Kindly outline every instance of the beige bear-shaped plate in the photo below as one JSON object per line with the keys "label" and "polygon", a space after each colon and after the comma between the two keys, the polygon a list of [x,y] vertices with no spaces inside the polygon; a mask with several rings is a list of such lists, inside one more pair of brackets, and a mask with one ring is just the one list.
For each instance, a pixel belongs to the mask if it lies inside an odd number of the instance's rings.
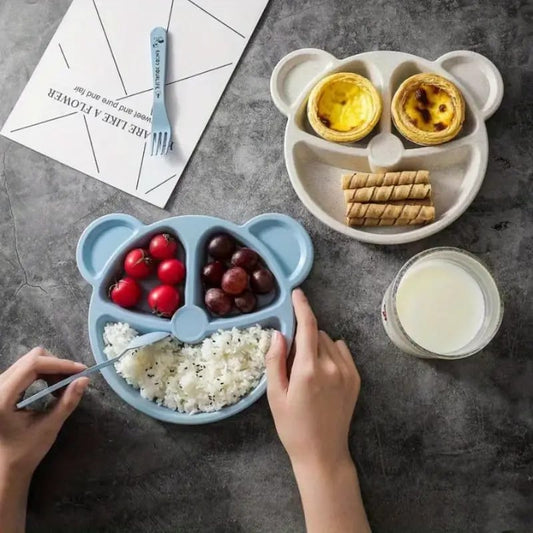
{"label": "beige bear-shaped plate", "polygon": [[[285,137],[284,151],[287,169],[292,185],[305,206],[320,220],[339,232],[362,241],[378,244],[399,244],[419,240],[440,231],[459,217],[470,206],[482,183],[488,162],[488,143],[485,121],[499,108],[503,95],[503,81],[495,65],[482,55],[468,51],[456,51],[445,54],[434,62],[406,53],[385,51],[366,52],[341,60],[320,49],[301,49],[288,54],[276,65],[271,78],[271,92],[274,103],[288,119]],[[351,171],[376,172],[423,169],[430,171],[436,214],[435,222],[424,226],[353,228],[344,224],[345,206],[340,175]],[[393,95],[402,82],[410,76],[422,72],[433,72],[448,78],[462,91],[466,105],[466,118],[462,130],[454,140],[438,146],[426,147],[417,146],[400,135],[392,123],[390,108]],[[354,72],[370,79],[382,96],[383,108],[381,119],[371,134],[358,142],[341,144],[325,140],[316,135],[309,123],[306,114],[307,99],[311,90],[320,79],[335,72]]]}

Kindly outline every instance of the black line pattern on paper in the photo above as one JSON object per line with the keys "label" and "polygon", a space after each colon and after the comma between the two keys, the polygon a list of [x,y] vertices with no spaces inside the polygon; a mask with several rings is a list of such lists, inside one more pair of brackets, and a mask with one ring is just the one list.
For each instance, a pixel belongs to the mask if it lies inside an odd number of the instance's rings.
{"label": "black line pattern on paper", "polygon": [[171,20],[173,9],[174,4],[174,0],[172,0],[171,3],[168,19],[166,28],[167,34],[168,32]]}
{"label": "black line pattern on paper", "polygon": [[83,118],[88,136],[90,145],[92,152],[96,168],[98,175],[100,172],[99,167],[94,148],[91,135],[85,115],[83,115]]}
{"label": "black line pattern on paper", "polygon": [[[183,78],[166,83],[165,86],[167,86],[187,80],[196,77],[227,67],[234,63],[228,63],[223,65],[222,65],[208,69],[204,71],[187,76]],[[119,101],[152,91],[153,87],[148,89],[144,90],[134,93],[121,97],[120,97],[115,100]]]}
{"label": "black line pattern on paper", "polygon": [[67,60],[66,56],[62,47],[60,43],[58,43],[59,48],[61,52],[63,58],[68,69],[70,69],[70,66]]}
{"label": "black line pattern on paper", "polygon": [[77,114],[78,112],[79,111],[75,111],[70,113],[62,115],[48,119],[35,123],[18,128],[11,130],[11,134],[12,133],[29,128],[46,123]]}
{"label": "black line pattern on paper", "polygon": [[235,29],[205,9],[191,0],[187,0],[188,2],[208,15],[217,21],[221,24],[229,29],[239,36],[244,39],[246,39],[246,37]]}
{"label": "black line pattern on paper", "polygon": [[95,0],[93,0],[93,4],[101,26],[103,32],[111,54],[114,63],[119,77],[125,94],[128,94],[118,65],[112,48],[109,39],[98,10]]}
{"label": "black line pattern on paper", "polygon": [[144,145],[141,159],[139,168],[137,181],[136,186],[136,190],[138,190],[138,188],[142,171],[143,163],[145,155],[146,147],[147,143],[145,141]]}
{"label": "black line pattern on paper", "polygon": [[170,177],[166,179],[162,182],[145,192],[145,195],[149,194],[151,192],[176,177],[177,174],[175,174]]}
{"label": "black line pattern on paper", "polygon": [[165,85],[170,85],[190,79],[211,72],[227,67],[234,64],[230,62],[220,66],[211,68],[196,74],[190,75],[168,83]]}

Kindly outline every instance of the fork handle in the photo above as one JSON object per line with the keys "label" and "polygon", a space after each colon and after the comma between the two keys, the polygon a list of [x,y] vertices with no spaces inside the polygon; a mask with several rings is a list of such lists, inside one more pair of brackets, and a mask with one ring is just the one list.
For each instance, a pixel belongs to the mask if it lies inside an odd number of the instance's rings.
{"label": "fork handle", "polygon": [[164,104],[165,98],[166,63],[167,47],[167,31],[161,27],[157,27],[152,30],[150,37],[151,39],[152,65],[154,92],[154,104],[160,103]]}
{"label": "fork handle", "polygon": [[78,373],[72,375],[40,391],[20,402],[16,404],[17,409],[22,409],[51,393],[56,391],[61,388],[65,387],[75,380],[89,375],[117,362],[128,350],[124,350],[121,354],[113,358],[92,366]]}

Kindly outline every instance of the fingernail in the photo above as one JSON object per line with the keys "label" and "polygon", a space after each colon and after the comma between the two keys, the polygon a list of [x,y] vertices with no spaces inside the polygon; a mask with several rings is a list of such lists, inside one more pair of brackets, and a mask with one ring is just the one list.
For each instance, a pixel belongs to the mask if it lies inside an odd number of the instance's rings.
{"label": "fingernail", "polygon": [[82,394],[85,390],[87,387],[89,383],[89,379],[87,378],[81,378],[75,382],[75,390],[78,394]]}
{"label": "fingernail", "polygon": [[305,294],[303,290],[300,288],[298,288],[294,290],[295,295],[300,298],[305,300],[307,299]]}
{"label": "fingernail", "polygon": [[279,332],[276,330],[274,330],[271,335],[270,347],[274,346],[275,344],[279,342]]}
{"label": "fingernail", "polygon": [[74,362],[74,365],[79,368],[82,369],[88,368],[86,366],[86,365],[80,362]]}
{"label": "fingernail", "polygon": [[279,331],[275,330],[274,329],[271,336],[271,340],[269,348],[265,354],[265,359],[272,356],[273,353],[274,355],[277,350],[276,349],[276,345],[280,343],[280,337],[281,335]]}

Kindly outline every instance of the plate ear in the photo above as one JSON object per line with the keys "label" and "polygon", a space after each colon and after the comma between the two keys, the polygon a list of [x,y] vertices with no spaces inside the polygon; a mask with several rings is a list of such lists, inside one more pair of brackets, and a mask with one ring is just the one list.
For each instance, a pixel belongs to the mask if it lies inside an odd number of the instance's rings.
{"label": "plate ear", "polygon": [[301,284],[309,274],[313,263],[314,254],[312,242],[306,230],[297,222],[289,216],[274,213],[261,215],[250,220],[245,226],[251,235],[261,241],[275,258],[291,289]]}
{"label": "plate ear", "polygon": [[104,271],[107,263],[118,247],[137,232],[142,225],[140,221],[131,216],[123,214],[111,214],[99,218],[92,222],[85,230],[79,240],[76,253],[76,258],[79,271],[86,281],[93,285],[97,282]]}
{"label": "plate ear", "polygon": [[276,106],[283,114],[287,116],[306,85],[319,73],[325,71],[336,59],[330,54],[322,50],[316,49],[308,48],[294,51],[288,54],[280,60],[274,69],[271,78],[270,84],[271,96]]}
{"label": "plate ear", "polygon": [[447,53],[435,61],[440,67],[447,71],[460,81],[472,96],[474,100],[481,112],[485,120],[491,117],[499,107],[503,97],[504,91],[503,80],[500,73],[494,64],[488,59],[482,55],[471,51],[460,50]]}

